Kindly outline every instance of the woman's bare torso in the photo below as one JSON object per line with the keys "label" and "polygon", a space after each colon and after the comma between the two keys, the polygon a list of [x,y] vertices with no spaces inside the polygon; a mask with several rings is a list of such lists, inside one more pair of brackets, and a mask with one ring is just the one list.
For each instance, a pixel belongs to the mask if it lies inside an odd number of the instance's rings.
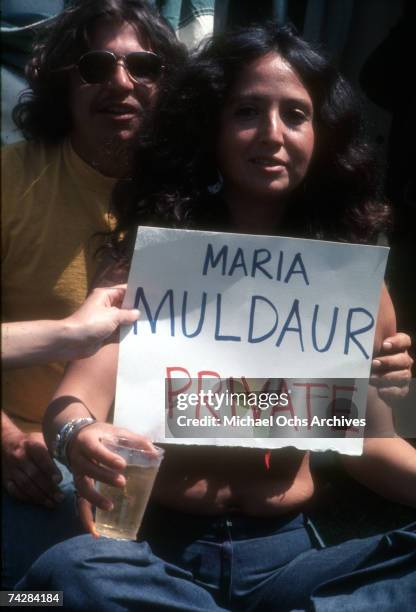
{"label": "woman's bare torso", "polygon": [[166,506],[188,513],[213,515],[228,512],[236,512],[254,516],[267,516],[285,513],[295,510],[309,500],[313,493],[313,483],[309,468],[309,454],[292,448],[272,451],[270,461],[270,469],[266,466],[264,450],[243,448],[205,447],[166,447],[166,455],[158,475],[152,499]]}

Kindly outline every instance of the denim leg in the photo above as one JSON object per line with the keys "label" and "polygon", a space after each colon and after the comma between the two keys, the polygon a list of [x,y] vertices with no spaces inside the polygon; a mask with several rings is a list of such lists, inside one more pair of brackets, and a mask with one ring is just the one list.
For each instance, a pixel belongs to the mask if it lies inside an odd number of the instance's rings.
{"label": "denim leg", "polygon": [[195,584],[192,573],[177,566],[163,561],[152,553],[147,543],[120,541],[103,537],[96,539],[89,535],[84,535],[72,539],[58,545],[49,550],[37,560],[23,580],[16,585],[16,589],[33,590],[63,590],[64,607],[72,611],[124,612],[129,610],[143,612],[161,611],[200,612],[219,612],[224,609],[218,606],[210,594],[203,588]]}
{"label": "denim leg", "polygon": [[[243,607],[239,608],[247,612],[257,610],[274,612],[278,611],[305,610],[319,612],[374,612],[408,611],[410,602],[416,602],[416,537],[415,524],[406,528],[386,535],[348,541],[339,545],[319,550],[310,550],[299,555],[286,565],[278,567],[257,583],[257,588],[247,591]],[[278,542],[270,538],[267,544],[269,555],[273,555],[272,548],[278,546]],[[243,583],[242,591],[247,584],[247,578]],[[267,555],[266,547],[263,547],[263,555]],[[249,577],[249,568],[246,563],[246,572]]]}
{"label": "denim leg", "polygon": [[371,554],[357,571],[326,583],[315,590],[312,595],[313,610],[317,612],[347,612],[352,609],[357,612],[369,612],[375,610],[379,612],[404,612],[408,610],[414,610],[416,606],[416,523],[407,527],[390,533],[378,538],[378,542]]}
{"label": "denim leg", "polygon": [[152,508],[153,525],[148,526],[146,536],[153,546],[151,551],[147,543],[123,542],[102,538],[96,541],[90,535],[72,539],[51,549],[41,557],[17,587],[24,589],[64,590],[65,606],[74,610],[98,609],[110,612],[125,610],[178,610],[182,611],[225,610],[248,612],[282,612],[286,611],[345,612],[404,612],[408,610],[409,602],[416,601],[416,538],[415,525],[386,535],[345,542],[337,546],[320,549],[315,549],[301,517],[268,520],[234,516],[205,518],[191,516],[165,509],[159,512]]}
{"label": "denim leg", "polygon": [[64,500],[54,509],[49,509],[39,505],[24,503],[8,495],[6,491],[2,490],[2,588],[11,588],[24,575],[35,560],[46,550],[57,543],[84,532],[76,513],[75,508],[74,489],[72,475],[66,467],[61,464],[57,464],[63,476],[60,487],[65,496]]}

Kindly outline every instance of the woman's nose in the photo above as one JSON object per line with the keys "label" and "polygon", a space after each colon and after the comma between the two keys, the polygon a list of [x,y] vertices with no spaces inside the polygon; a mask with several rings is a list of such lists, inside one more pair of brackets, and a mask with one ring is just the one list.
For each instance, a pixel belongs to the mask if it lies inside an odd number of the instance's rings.
{"label": "woman's nose", "polygon": [[283,144],[284,124],[282,120],[278,111],[271,111],[265,118],[263,129],[263,140],[275,143],[280,145]]}

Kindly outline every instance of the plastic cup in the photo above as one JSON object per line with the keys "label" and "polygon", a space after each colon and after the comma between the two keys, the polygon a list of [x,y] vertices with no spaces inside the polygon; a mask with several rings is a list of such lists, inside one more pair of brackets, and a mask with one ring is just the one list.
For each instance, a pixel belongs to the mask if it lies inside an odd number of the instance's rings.
{"label": "plastic cup", "polygon": [[116,437],[102,439],[103,445],[112,452],[121,456],[128,463],[123,473],[127,484],[122,488],[116,487],[97,481],[96,485],[98,492],[113,502],[113,509],[108,512],[97,507],[96,511],[95,524],[97,532],[101,535],[117,539],[130,540],[135,540],[151,493],[158,470],[164,454],[164,450],[156,446],[157,455],[145,450],[132,447],[130,439],[114,436]]}

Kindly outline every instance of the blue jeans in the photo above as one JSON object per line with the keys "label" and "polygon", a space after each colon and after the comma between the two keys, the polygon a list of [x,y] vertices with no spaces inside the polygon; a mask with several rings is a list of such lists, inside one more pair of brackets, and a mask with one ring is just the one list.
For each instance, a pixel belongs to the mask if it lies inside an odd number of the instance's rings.
{"label": "blue jeans", "polygon": [[64,590],[64,607],[71,610],[120,612],[125,610],[198,612],[224,610],[274,612],[288,610],[349,611],[405,612],[416,599],[416,525],[387,535],[349,541],[334,547],[318,550],[303,515],[269,518],[255,518],[238,515],[215,517],[193,516],[151,505],[141,530],[142,542],[121,541],[84,535],[55,546],[40,557],[16,588],[30,590]]}
{"label": "blue jeans", "polygon": [[34,561],[46,550],[59,542],[83,533],[83,531],[75,510],[74,489],[72,475],[66,467],[57,462],[58,467],[62,473],[63,478],[60,484],[60,489],[65,495],[64,500],[54,509],[48,509],[39,505],[24,503],[12,497],[2,488],[1,494],[2,498],[2,587],[7,589],[12,587],[28,570]]}

